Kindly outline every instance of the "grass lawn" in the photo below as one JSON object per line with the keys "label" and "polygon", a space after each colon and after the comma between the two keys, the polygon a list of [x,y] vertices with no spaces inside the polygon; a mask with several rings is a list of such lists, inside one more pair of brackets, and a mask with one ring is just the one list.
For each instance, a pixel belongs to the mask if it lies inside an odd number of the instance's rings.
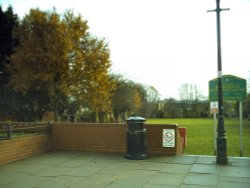
{"label": "grass lawn", "polygon": [[[181,127],[187,127],[187,147],[185,150],[185,154],[196,155],[214,155],[214,125],[213,118],[205,119],[201,119],[147,119],[146,123],[159,124],[177,124]],[[239,125],[239,119],[229,119],[225,118],[225,125],[227,140],[227,152],[228,156],[240,156],[240,148]],[[243,156],[250,157],[250,121],[244,120],[243,123]]]}

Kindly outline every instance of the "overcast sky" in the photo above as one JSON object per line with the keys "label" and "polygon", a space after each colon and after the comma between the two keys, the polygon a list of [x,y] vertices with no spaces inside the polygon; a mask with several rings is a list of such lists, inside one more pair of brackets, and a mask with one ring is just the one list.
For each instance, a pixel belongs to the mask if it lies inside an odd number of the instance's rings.
{"label": "overcast sky", "polygon": [[[54,6],[57,11],[61,13],[68,9],[73,9],[75,13],[79,13],[87,20],[90,28],[90,32],[98,37],[105,38],[109,45],[111,52],[112,72],[120,73],[135,81],[140,83],[154,86],[159,92],[162,98],[168,98],[170,97],[179,98],[179,92],[178,88],[184,83],[195,84],[202,89],[203,95],[208,96],[208,81],[217,77],[216,24],[215,12],[207,13],[207,10],[215,9],[216,4],[216,0],[66,0],[0,0],[0,5],[5,9],[9,4],[13,6],[15,12],[21,17],[28,12],[30,8],[39,8],[43,10],[51,10]],[[223,74],[231,74],[245,79],[249,79],[250,67],[250,0],[221,0],[221,8],[230,8],[230,11],[224,11],[221,13],[222,57],[222,70]]]}

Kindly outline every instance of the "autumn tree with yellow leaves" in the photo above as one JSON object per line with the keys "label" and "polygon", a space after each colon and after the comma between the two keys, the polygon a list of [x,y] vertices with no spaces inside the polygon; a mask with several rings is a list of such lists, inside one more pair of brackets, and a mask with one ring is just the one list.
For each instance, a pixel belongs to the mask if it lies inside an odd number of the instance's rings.
{"label": "autumn tree with yellow leaves", "polygon": [[55,10],[51,11],[42,11],[38,9],[31,9],[29,13],[20,21],[20,26],[15,30],[14,35],[18,39],[20,44],[15,50],[11,58],[11,62],[8,68],[11,78],[9,84],[17,91],[27,94],[31,89],[37,92],[46,91],[52,102],[55,114],[54,120],[58,121],[58,114],[60,95],[64,95],[73,97],[82,101],[86,101],[92,109],[98,114],[99,111],[106,111],[111,109],[111,92],[115,85],[110,78],[108,71],[111,65],[110,58],[110,53],[107,45],[105,41],[91,35],[88,31],[88,27],[87,22],[80,15],[75,16],[72,11],[68,11],[62,15],[58,14]]}

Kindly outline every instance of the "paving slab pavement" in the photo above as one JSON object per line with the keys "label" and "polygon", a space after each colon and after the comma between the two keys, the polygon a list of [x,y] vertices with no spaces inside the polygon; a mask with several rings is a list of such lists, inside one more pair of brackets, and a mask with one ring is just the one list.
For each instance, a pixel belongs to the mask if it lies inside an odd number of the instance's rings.
{"label": "paving slab pavement", "polygon": [[0,167],[0,188],[93,188],[161,188],[165,187],[172,188],[250,188],[250,158],[244,157],[229,157],[229,164],[224,166],[216,165],[214,156],[179,156],[175,157],[161,156],[153,156],[145,160],[126,160],[123,155],[77,152],[51,152],[1,166]]}

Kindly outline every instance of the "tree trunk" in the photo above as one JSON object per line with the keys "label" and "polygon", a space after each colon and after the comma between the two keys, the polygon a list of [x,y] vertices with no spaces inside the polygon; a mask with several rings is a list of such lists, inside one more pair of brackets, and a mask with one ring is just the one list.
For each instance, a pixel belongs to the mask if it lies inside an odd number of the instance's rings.
{"label": "tree trunk", "polygon": [[58,118],[59,106],[59,101],[57,96],[55,96],[54,99],[54,122],[58,122]]}
{"label": "tree trunk", "polygon": [[97,109],[95,112],[95,122],[98,123],[100,122],[99,115],[99,113]]}

